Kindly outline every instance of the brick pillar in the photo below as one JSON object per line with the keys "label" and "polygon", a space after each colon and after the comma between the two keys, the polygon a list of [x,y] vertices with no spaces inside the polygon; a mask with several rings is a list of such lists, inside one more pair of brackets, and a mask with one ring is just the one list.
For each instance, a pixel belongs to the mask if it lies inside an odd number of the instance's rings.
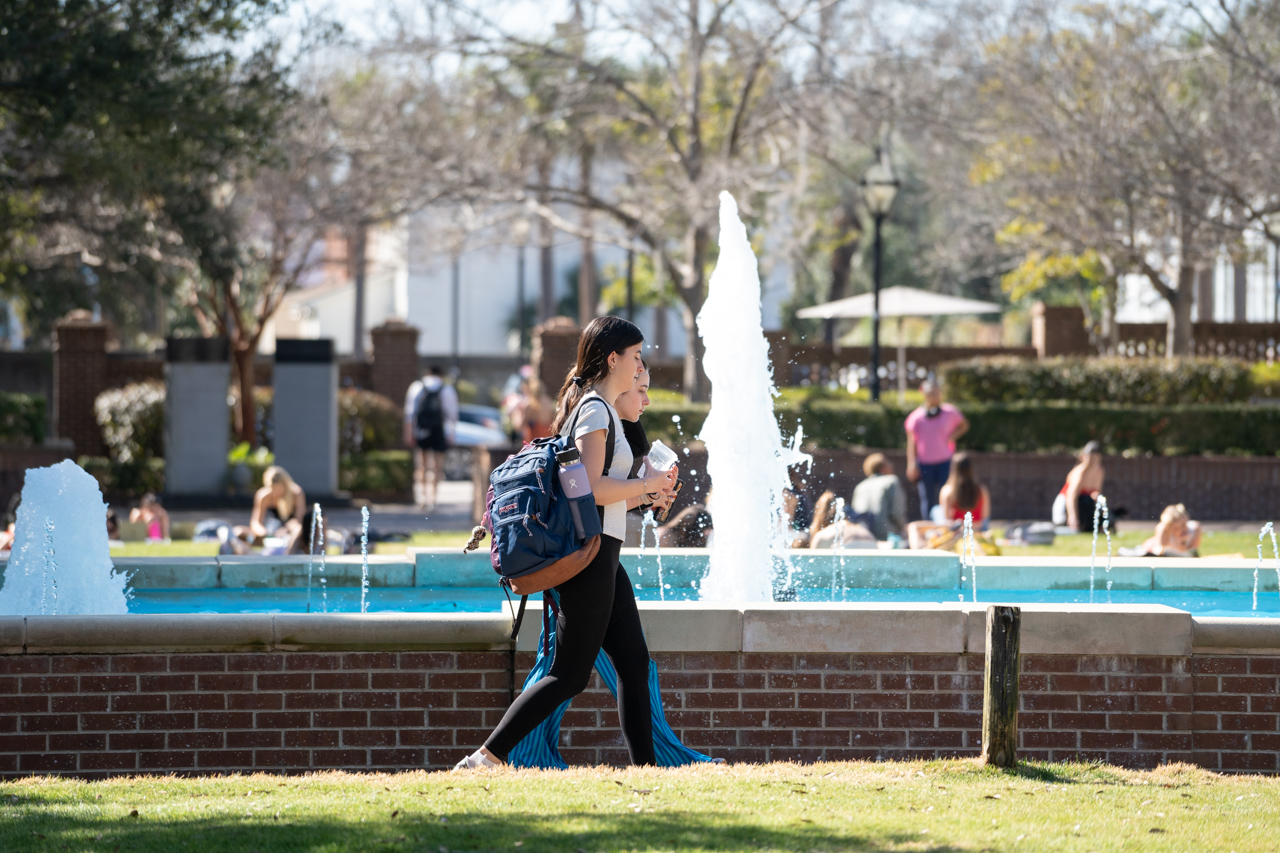
{"label": "brick pillar", "polygon": [[396,318],[370,330],[372,342],[372,363],[370,373],[370,390],[383,395],[402,405],[409,385],[419,377],[417,346],[420,330]]}
{"label": "brick pillar", "polygon": [[532,335],[531,363],[535,372],[553,398],[558,394],[568,372],[575,364],[580,331],[576,323],[568,317],[559,316],[550,319],[534,328]]}
{"label": "brick pillar", "polygon": [[1035,302],[1032,307],[1032,346],[1036,349],[1038,358],[1087,355],[1090,351],[1088,334],[1084,326],[1083,310],[1077,306],[1048,306],[1041,302]]}
{"label": "brick pillar", "polygon": [[93,321],[87,311],[73,311],[55,325],[54,366],[54,396],[53,417],[54,435],[73,440],[76,455],[104,456],[106,449],[93,410],[95,398],[107,385],[107,349],[108,327],[106,323]]}

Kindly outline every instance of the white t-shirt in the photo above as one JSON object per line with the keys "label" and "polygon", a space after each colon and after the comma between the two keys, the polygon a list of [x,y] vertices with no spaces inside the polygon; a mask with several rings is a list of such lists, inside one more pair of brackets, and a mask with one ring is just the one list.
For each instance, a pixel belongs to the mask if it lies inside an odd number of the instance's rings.
{"label": "white t-shirt", "polygon": [[[605,476],[624,480],[628,478],[633,461],[633,455],[624,435],[620,419],[616,411],[594,392],[589,392],[579,403],[576,426],[573,437],[575,441],[595,431],[608,430],[610,418],[613,422],[615,438],[613,460]],[[603,524],[603,533],[620,541],[625,540],[626,528],[626,500],[605,505]],[[567,437],[570,426],[574,424],[574,416],[571,415],[559,434]]]}

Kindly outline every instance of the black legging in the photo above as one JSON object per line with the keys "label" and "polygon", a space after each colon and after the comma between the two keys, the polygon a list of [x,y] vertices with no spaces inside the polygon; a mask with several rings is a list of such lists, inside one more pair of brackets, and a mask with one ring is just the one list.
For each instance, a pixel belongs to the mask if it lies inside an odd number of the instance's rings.
{"label": "black legging", "polygon": [[611,659],[618,676],[618,700],[620,724],[634,765],[655,765],[648,678],[649,659],[631,583],[619,560],[621,541],[604,535],[596,558],[578,575],[556,588],[559,595],[559,611],[556,624],[556,645],[550,673],[518,696],[484,746],[503,761],[515,746],[562,703],[586,689],[598,653],[602,648]]}

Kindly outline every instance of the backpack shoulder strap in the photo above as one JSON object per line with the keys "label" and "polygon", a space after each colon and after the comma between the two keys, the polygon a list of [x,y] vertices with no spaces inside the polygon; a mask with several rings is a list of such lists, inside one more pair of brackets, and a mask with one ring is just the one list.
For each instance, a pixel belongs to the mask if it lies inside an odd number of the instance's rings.
{"label": "backpack shoulder strap", "polygon": [[605,457],[604,462],[603,473],[606,477],[614,459],[615,451],[614,447],[616,438],[614,422],[614,415],[607,403],[593,391],[582,397],[575,409],[570,425],[567,436],[572,443],[577,423],[584,405],[592,394],[606,406],[606,413],[608,421]]}
{"label": "backpack shoulder strap", "polygon": [[606,441],[606,448],[603,472],[603,476],[607,476],[612,465],[615,453],[615,445],[616,437],[613,414],[607,407],[606,412],[608,416],[608,425]]}

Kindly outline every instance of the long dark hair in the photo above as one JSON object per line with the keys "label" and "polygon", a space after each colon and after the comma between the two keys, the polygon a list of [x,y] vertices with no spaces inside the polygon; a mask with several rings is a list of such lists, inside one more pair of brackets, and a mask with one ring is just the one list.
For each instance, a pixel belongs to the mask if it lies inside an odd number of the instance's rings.
{"label": "long dark hair", "polygon": [[586,392],[595,384],[603,380],[609,373],[608,359],[610,354],[623,352],[629,348],[644,342],[643,334],[637,326],[617,316],[604,316],[595,319],[584,329],[580,337],[575,365],[568,373],[557,398],[557,413],[552,428],[553,433],[559,433]]}
{"label": "long dark hair", "polygon": [[959,452],[953,456],[947,485],[951,487],[954,496],[956,507],[961,510],[975,510],[978,504],[981,494],[980,485],[974,476],[972,460],[967,452]]}

